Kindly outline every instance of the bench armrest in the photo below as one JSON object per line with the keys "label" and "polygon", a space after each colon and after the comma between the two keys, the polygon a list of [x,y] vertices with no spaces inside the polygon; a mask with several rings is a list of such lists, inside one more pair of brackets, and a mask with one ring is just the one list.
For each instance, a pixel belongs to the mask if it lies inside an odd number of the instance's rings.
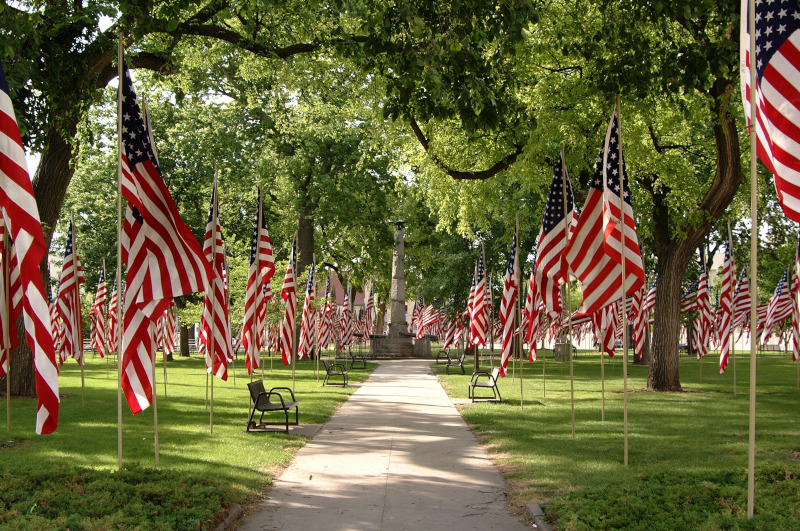
{"label": "bench armrest", "polygon": [[342,372],[346,372],[346,368],[344,364],[340,363],[336,363],[330,364],[328,371],[330,373],[334,368],[339,367]]}
{"label": "bench armrest", "polygon": [[277,396],[281,403],[282,406],[285,410],[286,406],[284,400],[281,394],[277,392],[272,391],[266,392],[261,392],[254,403],[254,407],[257,411],[263,396],[269,404],[269,399],[272,395]]}
{"label": "bench armrest", "polygon": [[470,383],[477,383],[480,377],[482,376],[486,376],[487,378],[491,378],[490,374],[488,372],[484,371],[478,371],[473,373],[471,379]]}
{"label": "bench armrest", "polygon": [[[271,394],[277,390],[284,390],[289,392],[291,396],[292,400],[291,399],[292,402],[296,401],[294,393],[290,388],[286,387],[274,387],[270,389]],[[279,395],[277,396],[282,396],[278,393],[273,393]]]}

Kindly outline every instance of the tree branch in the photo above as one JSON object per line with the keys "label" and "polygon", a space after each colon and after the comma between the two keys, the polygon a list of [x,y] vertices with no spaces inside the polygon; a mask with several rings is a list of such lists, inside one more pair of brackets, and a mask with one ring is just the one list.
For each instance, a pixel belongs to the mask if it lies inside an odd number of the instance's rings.
{"label": "tree branch", "polygon": [[523,149],[521,145],[516,145],[516,150],[502,159],[486,170],[470,171],[465,171],[455,170],[449,167],[435,155],[430,152],[430,144],[429,140],[423,133],[415,119],[410,118],[410,125],[416,137],[434,164],[442,171],[451,177],[455,180],[486,180],[505,170],[516,162],[519,155],[523,153]]}

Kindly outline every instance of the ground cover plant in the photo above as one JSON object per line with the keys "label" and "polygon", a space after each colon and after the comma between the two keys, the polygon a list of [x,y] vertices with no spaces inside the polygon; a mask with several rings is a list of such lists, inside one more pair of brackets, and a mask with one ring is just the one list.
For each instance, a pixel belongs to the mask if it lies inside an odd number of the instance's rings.
{"label": "ground cover plant", "polygon": [[[545,513],[559,529],[800,529],[800,424],[796,421],[799,396],[797,366],[783,355],[758,358],[755,518],[746,519],[747,477],[749,363],[743,352],[737,358],[737,395],[734,399],[732,367],[722,376],[716,375],[717,356],[707,356],[702,363],[690,358],[681,358],[681,379],[685,392],[669,393],[644,392],[648,367],[629,364],[629,468],[623,466],[622,360],[605,361],[605,421],[601,421],[600,360],[596,353],[580,352],[574,362],[576,437],[571,438],[569,364],[555,361],[547,350],[545,395],[542,389],[542,361],[523,364],[523,410],[520,406],[519,368],[499,383],[503,404],[479,403],[460,406],[462,415],[496,461],[510,488],[513,503],[522,505],[531,501],[545,502]],[[453,398],[466,398],[469,375],[447,375],[441,366],[435,370]],[[481,368],[490,368],[488,361]]]}
{"label": "ground cover plant", "polygon": [[[168,363],[166,397],[161,361],[156,366],[160,467],[154,467],[153,408],[134,417],[123,402],[123,470],[117,471],[117,407],[116,370],[113,359],[108,363],[87,353],[85,404],[81,404],[80,369],[72,359],[62,366],[59,378],[62,399],[58,430],[49,436],[34,435],[35,399],[11,398],[11,432],[3,424],[0,433],[0,529],[207,529],[222,521],[233,501],[244,504],[254,500],[308,438],[284,433],[245,433],[249,410],[248,378],[241,357],[236,363],[236,385],[231,371],[228,382],[214,381],[214,430],[210,431],[210,413],[206,400],[206,381],[203,358],[178,358]],[[300,403],[300,424],[323,424],[356,387],[322,387],[311,362],[299,362],[296,370],[295,391]],[[271,367],[267,359],[263,376],[267,387],[292,385],[291,367],[284,367],[277,357]],[[367,370],[349,370],[351,384],[363,381],[376,365],[370,363]]]}

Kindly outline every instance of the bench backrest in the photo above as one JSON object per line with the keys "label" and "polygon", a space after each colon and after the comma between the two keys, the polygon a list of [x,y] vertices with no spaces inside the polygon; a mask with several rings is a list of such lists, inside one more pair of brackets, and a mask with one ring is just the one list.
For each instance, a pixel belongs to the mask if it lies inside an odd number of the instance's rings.
{"label": "bench backrest", "polygon": [[266,393],[263,380],[259,380],[248,383],[247,386],[248,386],[252,401],[256,402],[260,393]]}
{"label": "bench backrest", "polygon": [[499,379],[500,369],[499,367],[495,367],[492,371],[491,376],[492,383],[493,385],[497,383],[498,379]]}
{"label": "bench backrest", "polygon": [[324,365],[326,372],[330,372],[331,361],[323,359],[322,361]]}

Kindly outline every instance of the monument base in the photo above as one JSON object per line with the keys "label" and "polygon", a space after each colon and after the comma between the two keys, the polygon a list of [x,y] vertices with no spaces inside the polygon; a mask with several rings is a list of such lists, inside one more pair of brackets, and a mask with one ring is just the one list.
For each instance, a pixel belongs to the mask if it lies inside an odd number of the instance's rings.
{"label": "monument base", "polygon": [[413,334],[408,333],[403,327],[390,325],[389,335],[382,337],[376,337],[372,339],[372,353],[375,358],[410,358],[414,357],[414,351]]}

